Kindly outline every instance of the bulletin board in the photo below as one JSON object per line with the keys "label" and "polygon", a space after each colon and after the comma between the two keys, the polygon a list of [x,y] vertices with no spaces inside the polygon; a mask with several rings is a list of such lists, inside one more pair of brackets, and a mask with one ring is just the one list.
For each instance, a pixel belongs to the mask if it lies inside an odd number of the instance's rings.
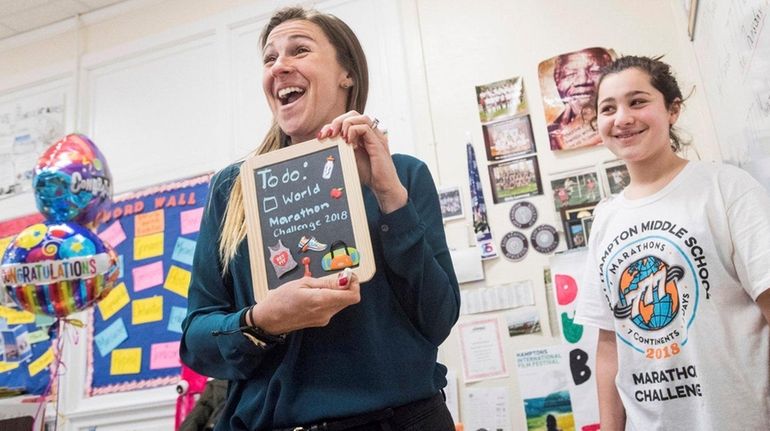
{"label": "bulletin board", "polygon": [[111,210],[100,215],[99,237],[114,247],[119,257],[120,275],[112,292],[89,311],[88,340],[88,358],[86,391],[89,396],[148,388],[171,384],[178,381],[181,370],[179,355],[179,345],[182,331],[181,324],[187,312],[187,296],[191,275],[192,260],[210,182],[211,173],[153,187],[116,197]]}
{"label": "bulletin board", "polygon": [[[16,358],[4,357],[0,360],[0,392],[32,394],[39,395],[44,393],[50,381],[49,365],[53,362],[54,357],[52,345],[52,340],[49,329],[54,322],[53,318],[37,315],[20,310],[10,304],[6,305],[0,305],[0,331],[6,339],[6,333],[11,333],[17,337],[25,337],[31,351],[23,357]],[[43,216],[37,213],[0,222],[0,257],[16,235],[28,226],[43,221]],[[5,344],[3,339],[0,344]]]}

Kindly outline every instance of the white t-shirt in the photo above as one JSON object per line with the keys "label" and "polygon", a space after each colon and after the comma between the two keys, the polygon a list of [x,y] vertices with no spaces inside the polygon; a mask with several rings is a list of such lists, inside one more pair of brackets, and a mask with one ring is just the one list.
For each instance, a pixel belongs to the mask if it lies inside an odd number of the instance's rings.
{"label": "white t-shirt", "polygon": [[746,173],[735,167],[690,161],[674,180],[653,196],[627,201],[622,193],[605,201],[597,208],[589,243],[590,252],[576,313],[577,322],[617,332],[618,372],[616,382],[627,416],[627,430],[770,430],[770,329],[754,299],[770,287],[770,198],[764,188]]}

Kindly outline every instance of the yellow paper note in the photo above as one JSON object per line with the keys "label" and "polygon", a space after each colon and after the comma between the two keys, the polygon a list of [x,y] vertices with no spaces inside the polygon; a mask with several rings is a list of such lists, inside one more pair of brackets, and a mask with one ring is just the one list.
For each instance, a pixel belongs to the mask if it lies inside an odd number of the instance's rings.
{"label": "yellow paper note", "polygon": [[134,238],[134,261],[163,255],[164,245],[164,233],[158,233],[150,235]]}
{"label": "yellow paper note", "polygon": [[16,312],[12,308],[5,306],[0,305],[0,318],[4,318],[7,319],[11,312]]}
{"label": "yellow paper note", "polygon": [[14,369],[18,368],[19,364],[18,362],[6,362],[0,361],[0,373],[2,373],[14,370]]}
{"label": "yellow paper note", "polygon": [[35,323],[35,315],[32,313],[27,311],[10,309],[10,312],[5,316],[7,320],[7,325],[14,325],[31,323]]}
{"label": "yellow paper note", "polygon": [[30,376],[34,376],[50,365],[53,361],[54,357],[52,346],[44,353],[38,358],[29,363],[28,368]]}
{"label": "yellow paper note", "polygon": [[4,255],[5,251],[13,239],[15,237],[12,236],[8,237],[0,238],[0,256]]}
{"label": "yellow paper note", "polygon": [[164,231],[164,212],[163,208],[158,210],[136,215],[134,219],[135,227],[135,237],[143,236]]}
{"label": "yellow paper note", "polygon": [[186,298],[188,295],[188,290],[191,278],[191,272],[176,266],[171,265],[163,287]]}
{"label": "yellow paper note", "polygon": [[111,354],[110,374],[115,375],[136,374],[140,372],[141,366],[142,348],[127,348],[125,349],[114,349]]}
{"label": "yellow paper note", "polygon": [[162,320],[163,314],[163,296],[155,296],[149,298],[134,300],[132,304],[132,325],[158,321]]}
{"label": "yellow paper note", "polygon": [[103,320],[107,320],[111,317],[126,305],[128,304],[130,299],[125,284],[122,282],[112,290],[104,299],[97,303],[99,309]]}

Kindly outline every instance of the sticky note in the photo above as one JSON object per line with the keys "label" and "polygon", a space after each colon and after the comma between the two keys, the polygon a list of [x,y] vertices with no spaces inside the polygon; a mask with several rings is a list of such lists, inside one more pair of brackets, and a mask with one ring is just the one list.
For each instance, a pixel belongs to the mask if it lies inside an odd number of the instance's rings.
{"label": "sticky note", "polygon": [[129,337],[128,336],[124,322],[121,317],[111,324],[99,333],[94,336],[94,340],[101,356],[103,357],[110,353]]}
{"label": "sticky note", "polygon": [[155,296],[148,298],[134,300],[132,304],[132,325],[158,321],[162,320],[163,312],[163,296]]}
{"label": "sticky note", "polygon": [[28,333],[27,340],[30,345],[50,339],[50,337],[46,331],[42,330],[38,330]]}
{"label": "sticky note", "polygon": [[54,324],[56,320],[53,317],[45,315],[39,314],[35,314],[35,322],[36,326],[41,327],[48,327]]}
{"label": "sticky note", "polygon": [[44,353],[38,358],[29,363],[28,366],[29,375],[34,376],[50,365],[53,361],[54,357],[53,350],[53,346]]}
{"label": "sticky note", "polygon": [[134,260],[136,261],[153,257],[161,256],[163,254],[164,246],[164,233],[157,233],[155,234],[134,238]]}
{"label": "sticky note", "polygon": [[130,300],[125,283],[121,282],[118,286],[114,287],[110,293],[103,299],[97,303],[97,305],[101,313],[103,320],[107,320],[129,303]]}
{"label": "sticky note", "polygon": [[135,292],[138,292],[148,288],[160,285],[163,283],[163,261],[159,261],[154,263],[136,267],[132,269],[133,283],[133,288]]}
{"label": "sticky note", "polygon": [[150,369],[159,369],[179,367],[181,363],[179,356],[179,348],[180,344],[179,340],[174,342],[158,343],[152,344],[150,358]]}
{"label": "sticky note", "polygon": [[31,323],[35,323],[35,315],[27,311],[10,309],[10,311],[6,317],[8,325],[14,325]]}
{"label": "sticky note", "polygon": [[12,236],[8,237],[0,238],[0,256],[4,255],[5,251],[10,244],[14,237]]}
{"label": "sticky note", "polygon": [[123,278],[125,272],[124,271],[124,259],[122,254],[118,256],[118,278]]}
{"label": "sticky note", "polygon": [[196,245],[196,241],[192,240],[182,237],[178,237],[176,242],[172,256],[172,259],[184,264],[192,266],[193,259]]}
{"label": "sticky note", "polygon": [[171,310],[170,310],[167,328],[170,332],[182,333],[182,322],[186,316],[187,312],[186,308],[176,306],[172,306]]}
{"label": "sticky note", "polygon": [[180,213],[180,224],[181,234],[187,234],[191,233],[198,232],[200,228],[200,224],[203,213],[204,208],[200,206],[200,208],[189,210],[184,211]]}
{"label": "sticky note", "polygon": [[112,351],[110,365],[110,374],[114,375],[138,374],[141,368],[141,362],[142,348],[127,348],[125,349],[117,349]]}
{"label": "sticky note", "polygon": [[136,215],[134,219],[135,236],[138,237],[160,232],[164,232],[164,221],[165,217],[163,209],[153,211]]}
{"label": "sticky note", "polygon": [[108,227],[100,233],[98,234],[99,238],[111,245],[114,249],[116,247],[126,239],[125,232],[119,220],[113,223]]}
{"label": "sticky note", "polygon": [[187,298],[191,276],[191,272],[173,265],[171,266],[164,284],[164,288],[178,294],[183,297]]}
{"label": "sticky note", "polygon": [[4,373],[18,368],[19,364],[19,362],[8,362],[0,361],[0,373]]}

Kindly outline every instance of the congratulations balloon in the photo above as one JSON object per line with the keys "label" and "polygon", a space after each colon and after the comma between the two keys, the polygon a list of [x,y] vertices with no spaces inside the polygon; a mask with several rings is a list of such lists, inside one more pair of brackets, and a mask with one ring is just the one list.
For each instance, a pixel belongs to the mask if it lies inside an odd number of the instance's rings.
{"label": "congratulations balloon", "polygon": [[110,204],[112,196],[112,183],[109,169],[103,155],[89,138],[80,134],[70,134],[49,147],[38,160],[33,181],[33,187],[38,209],[48,220],[60,222],[70,220],[85,225],[95,222],[98,212]]}
{"label": "congratulations balloon", "polygon": [[63,317],[86,308],[105,296],[112,287],[119,274],[117,257],[112,248],[89,230],[75,223],[49,221],[29,226],[16,237],[7,248],[0,265],[0,280],[16,303],[23,309],[38,314],[44,314],[55,317]]}

